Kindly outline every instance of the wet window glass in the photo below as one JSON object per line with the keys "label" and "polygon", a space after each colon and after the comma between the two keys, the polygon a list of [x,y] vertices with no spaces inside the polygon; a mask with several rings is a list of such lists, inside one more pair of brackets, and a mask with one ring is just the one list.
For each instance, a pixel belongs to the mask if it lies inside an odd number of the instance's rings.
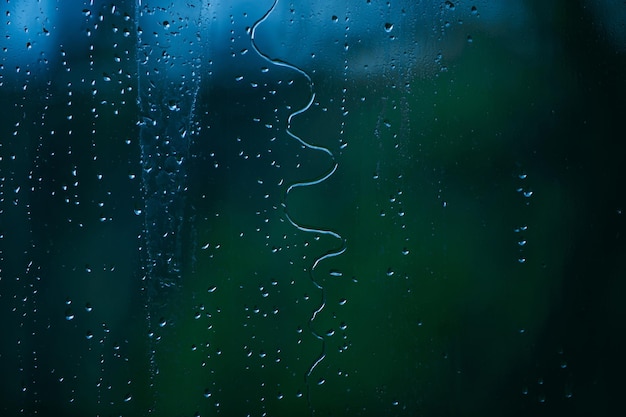
{"label": "wet window glass", "polygon": [[624,259],[626,255],[623,120],[626,103],[626,7],[621,1],[350,0],[346,1],[228,0],[14,1],[3,1],[0,48],[0,415],[81,416],[399,416],[606,415],[618,405],[623,385]]}

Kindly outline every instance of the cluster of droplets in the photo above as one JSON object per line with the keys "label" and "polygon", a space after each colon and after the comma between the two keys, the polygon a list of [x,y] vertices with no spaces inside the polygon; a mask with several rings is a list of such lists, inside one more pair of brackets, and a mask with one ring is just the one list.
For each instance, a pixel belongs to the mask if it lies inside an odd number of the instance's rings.
{"label": "cluster of droplets", "polygon": [[[526,234],[528,227],[525,223],[514,228],[517,239],[516,238],[518,253],[518,258],[517,260],[521,265],[527,262],[526,253],[526,247],[527,245]],[[529,206],[533,192],[531,188],[527,184],[528,176],[526,172],[520,172],[517,176],[520,185],[516,188],[516,192],[522,196],[525,206]]]}

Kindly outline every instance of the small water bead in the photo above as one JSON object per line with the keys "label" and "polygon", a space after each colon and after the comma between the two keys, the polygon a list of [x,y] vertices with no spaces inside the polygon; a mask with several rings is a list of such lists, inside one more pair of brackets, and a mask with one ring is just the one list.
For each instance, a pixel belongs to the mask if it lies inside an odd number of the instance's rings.
{"label": "small water bead", "polygon": [[384,24],[384,30],[389,33],[390,32],[393,30],[394,25],[391,23],[388,22]]}

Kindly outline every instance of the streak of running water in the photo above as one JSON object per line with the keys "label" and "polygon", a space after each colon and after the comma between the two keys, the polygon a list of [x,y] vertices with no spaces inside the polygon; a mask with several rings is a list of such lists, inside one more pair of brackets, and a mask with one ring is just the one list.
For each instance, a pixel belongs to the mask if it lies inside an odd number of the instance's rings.
{"label": "streak of running water", "polygon": [[[138,100],[140,119],[139,143],[141,152],[144,228],[142,235],[142,261],[144,268],[147,319],[151,337],[158,340],[154,332],[167,324],[166,316],[172,300],[172,294],[180,285],[183,272],[186,220],[189,216],[186,200],[187,180],[187,161],[189,157],[191,144],[198,129],[195,110],[201,79],[200,75],[202,50],[200,39],[200,28],[203,7],[200,1],[177,4],[162,0],[139,0],[136,6]],[[151,346],[151,362],[153,385],[157,376],[156,345]]]}
{"label": "streak of running water", "polygon": [[323,335],[315,331],[313,324],[316,318],[323,310],[326,304],[326,292],[324,287],[316,280],[314,272],[322,261],[343,254],[346,249],[345,239],[338,233],[331,230],[304,226],[293,219],[289,213],[288,196],[294,189],[313,186],[324,182],[336,172],[338,165],[334,153],[328,148],[312,144],[306,141],[291,131],[292,122],[294,118],[310,109],[315,100],[314,84],[310,75],[302,69],[280,59],[270,57],[259,49],[256,42],[256,30],[270,15],[275,9],[280,0],[275,0],[269,10],[251,27],[250,34],[252,47],[260,56],[272,65],[281,66],[297,72],[305,78],[309,86],[310,98],[306,105],[290,114],[287,119],[286,133],[305,147],[329,155],[332,162],[332,167],[320,177],[312,180],[292,184],[286,189],[283,199],[283,205],[285,216],[291,225],[303,232],[321,235],[328,235],[340,241],[341,245],[337,248],[328,251],[314,259],[309,270],[309,276],[312,283],[321,293],[321,302],[309,317],[308,326],[311,334],[320,341],[322,345],[320,355],[312,362],[305,375],[305,381],[307,388],[307,401],[312,413],[310,394],[310,378],[314,370],[326,358],[326,341]]}
{"label": "streak of running water", "polygon": [[145,242],[151,278],[156,279],[161,287],[175,286],[181,276],[181,233],[185,217],[186,163],[189,156],[189,150],[196,126],[194,112],[200,85],[200,65],[201,45],[198,39],[201,7],[188,10],[178,10],[161,1],[149,0],[138,3],[138,89],[138,101],[141,113],[140,128],[140,140],[145,212]]}

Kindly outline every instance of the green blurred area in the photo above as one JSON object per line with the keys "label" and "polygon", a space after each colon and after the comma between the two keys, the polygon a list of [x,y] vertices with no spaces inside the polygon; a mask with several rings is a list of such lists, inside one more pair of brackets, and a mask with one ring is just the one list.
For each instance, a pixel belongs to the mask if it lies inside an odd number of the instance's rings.
{"label": "green blurred area", "polygon": [[[444,58],[446,69],[426,78],[393,70],[356,81],[323,72],[313,75],[317,104],[293,120],[292,132],[309,142],[333,150],[339,170],[323,183],[284,194],[290,184],[322,176],[333,164],[326,154],[303,148],[284,131],[289,104],[300,103],[307,89],[298,78],[290,88],[276,82],[276,94],[204,83],[198,111],[202,131],[194,138],[188,163],[184,270],[177,286],[165,288],[144,272],[138,132],[132,99],[118,115],[87,93],[72,100],[82,104],[70,124],[61,105],[45,110],[26,93],[4,94],[1,99],[10,123],[24,115],[45,119],[42,124],[25,122],[13,138],[15,127],[3,122],[2,176],[5,196],[18,186],[33,190],[21,202],[2,201],[2,277],[0,291],[3,317],[1,408],[7,412],[46,415],[242,415],[391,416],[608,415],[618,403],[624,369],[618,359],[623,347],[624,217],[622,119],[626,91],[625,56],[614,53],[577,2],[558,9],[536,2],[528,37],[514,46],[505,34],[471,33],[471,40]],[[323,260],[312,270],[315,259],[343,244],[329,235],[303,232],[286,221],[284,206],[298,224],[335,231],[346,239],[346,253]],[[279,121],[271,130],[250,118]],[[308,373],[322,353],[326,356]]]}

